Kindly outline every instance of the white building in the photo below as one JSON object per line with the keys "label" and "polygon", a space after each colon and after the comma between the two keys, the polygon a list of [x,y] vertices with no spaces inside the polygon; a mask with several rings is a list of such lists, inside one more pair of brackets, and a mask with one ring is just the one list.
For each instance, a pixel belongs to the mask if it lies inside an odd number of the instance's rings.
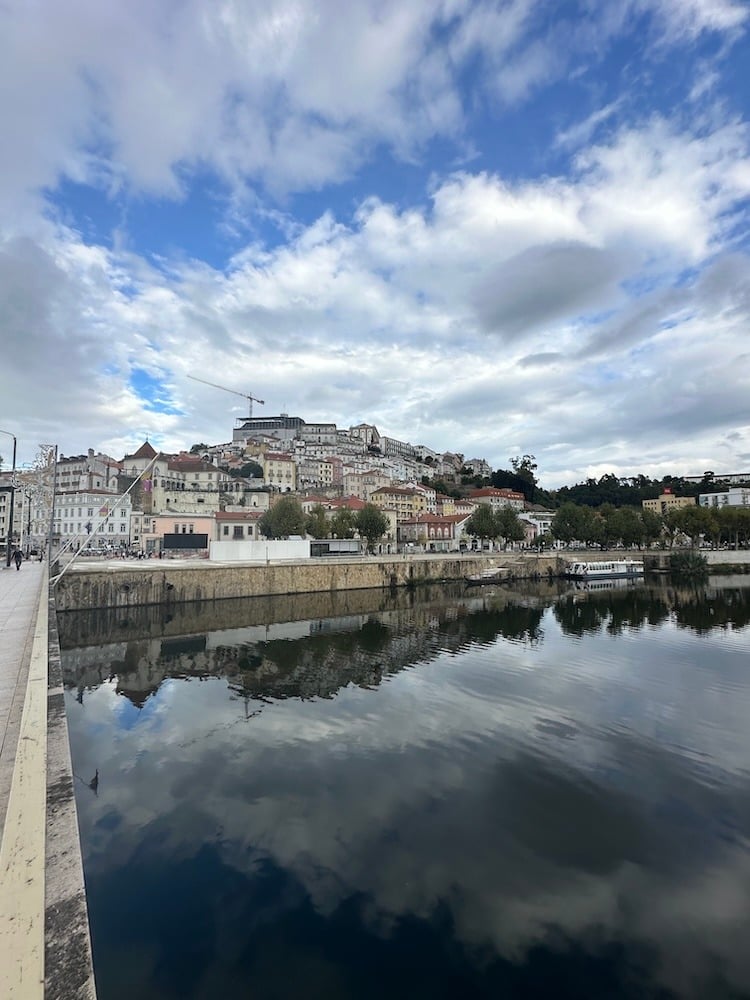
{"label": "white building", "polygon": [[488,505],[495,512],[505,507],[510,507],[520,513],[524,510],[525,499],[523,494],[506,488],[487,487],[471,490],[468,498],[476,503]]}
{"label": "white building", "polygon": [[145,442],[134,454],[125,456],[121,464],[123,474],[131,479],[142,478],[138,492],[145,514],[158,514],[168,512],[204,515],[220,509],[228,500],[239,496],[244,489],[244,485],[213,464],[186,452],[175,455],[157,453],[149,443]]}
{"label": "white building", "polygon": [[750,506],[750,487],[730,487],[729,489],[720,492],[700,494],[698,500],[700,506],[715,508],[721,508],[726,506],[735,507],[745,507]]}
{"label": "white building", "polygon": [[554,517],[554,512],[550,511],[534,511],[532,510],[519,513],[519,520],[523,523],[526,536],[526,541],[531,543],[541,536],[550,532]]}
{"label": "white building", "polygon": [[56,497],[55,502],[52,537],[55,548],[70,545],[73,552],[82,547],[97,551],[128,548],[130,544],[130,528],[132,508],[130,496],[116,495],[102,489],[79,492],[60,493]]}
{"label": "white building", "polygon": [[90,447],[86,455],[59,457],[56,466],[55,487],[58,492],[65,492],[97,489],[116,494],[119,488],[117,478],[121,469],[121,463],[110,456],[100,453],[96,453]]}

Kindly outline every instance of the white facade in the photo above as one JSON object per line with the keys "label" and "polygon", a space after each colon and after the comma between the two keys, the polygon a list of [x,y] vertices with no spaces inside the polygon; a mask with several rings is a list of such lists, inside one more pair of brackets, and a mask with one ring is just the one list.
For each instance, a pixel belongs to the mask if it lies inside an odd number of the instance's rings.
{"label": "white facade", "polygon": [[53,539],[56,547],[70,545],[73,551],[84,546],[91,550],[128,548],[130,543],[131,514],[132,510],[130,496],[117,496],[102,490],[65,493],[56,495],[53,524]]}
{"label": "white facade", "polygon": [[78,491],[95,489],[113,493],[118,492],[117,477],[120,471],[120,464],[116,459],[101,453],[95,453],[93,449],[89,449],[86,455],[60,457],[56,464],[55,487],[58,492]]}
{"label": "white facade", "polygon": [[745,507],[750,506],[750,487],[735,487],[721,492],[700,494],[698,501],[700,506],[715,508],[719,508],[727,506],[734,507]]}
{"label": "white facade", "polygon": [[544,511],[529,511],[527,512],[519,513],[519,519],[524,526],[527,541],[531,542],[545,534],[550,532],[554,517],[554,512]]}
{"label": "white facade", "polygon": [[246,540],[212,540],[209,545],[209,559],[213,561],[228,562],[233,561],[263,563],[280,560],[310,559],[310,540],[304,539],[269,540]]}

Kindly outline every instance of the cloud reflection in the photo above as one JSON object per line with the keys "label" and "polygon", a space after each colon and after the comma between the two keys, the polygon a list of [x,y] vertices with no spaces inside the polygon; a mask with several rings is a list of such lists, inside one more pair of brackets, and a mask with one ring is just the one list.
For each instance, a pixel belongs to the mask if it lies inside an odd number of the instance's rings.
{"label": "cloud reflection", "polygon": [[[366,955],[395,954],[415,927],[433,951],[414,958],[475,983],[528,985],[555,954],[572,976],[577,954],[604,996],[656,996],[660,987],[685,996],[728,996],[750,989],[750,967],[742,938],[750,915],[750,790],[747,779],[750,740],[745,723],[750,687],[738,666],[736,638],[720,629],[686,638],[672,618],[568,635],[551,609],[539,609],[538,643],[488,635],[486,611],[463,614],[448,600],[424,618],[413,608],[409,622],[379,615],[331,628],[330,642],[320,644],[320,632],[283,641],[284,656],[263,644],[264,682],[247,701],[225,676],[175,677],[180,661],[200,666],[212,648],[230,664],[228,636],[178,649],[152,640],[65,654],[69,680],[96,655],[105,682],[87,687],[81,704],[69,693],[71,736],[77,771],[100,769],[98,797],[78,791],[95,941],[105,967],[143,948],[154,923],[124,927],[113,916],[115,885],[140,915],[155,893],[174,893],[184,906],[163,903],[187,940],[203,939],[188,965],[203,990],[261,960],[248,957],[262,938],[287,963],[299,960],[319,984],[334,976],[333,996],[347,995],[339,978],[363,973],[355,958],[340,953],[332,940],[344,921]],[[163,651],[178,658],[138,711],[120,694],[144,668],[147,682]],[[155,958],[142,967],[143,982],[179,984],[186,971],[170,967],[169,941],[159,931]],[[323,693],[302,698],[288,686],[288,672],[314,669],[334,676]],[[605,603],[600,606],[602,622],[621,615]],[[386,665],[374,683],[366,671],[382,660]],[[282,929],[298,950],[282,949]],[[247,654],[246,642],[235,647],[235,659]],[[225,907],[243,917],[233,925]],[[302,946],[307,933],[320,944]]]}

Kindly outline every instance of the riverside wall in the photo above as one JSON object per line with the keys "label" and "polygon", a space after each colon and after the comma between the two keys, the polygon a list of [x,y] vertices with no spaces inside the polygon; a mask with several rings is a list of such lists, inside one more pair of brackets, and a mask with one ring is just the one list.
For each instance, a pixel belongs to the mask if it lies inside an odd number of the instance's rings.
{"label": "riverside wall", "polygon": [[261,564],[216,564],[204,562],[155,561],[73,565],[58,581],[55,588],[57,612],[106,608],[123,609],[152,605],[173,605],[201,601],[214,601],[234,598],[289,595],[330,591],[407,587],[447,580],[459,580],[492,567],[507,567],[514,579],[549,577],[559,572],[559,559],[555,556],[506,556],[500,552],[477,557],[462,555],[367,557],[360,560],[327,559]]}
{"label": "riverside wall", "polygon": [[[455,554],[366,557],[359,559],[322,559],[248,564],[161,560],[74,564],[55,585],[57,611],[120,609],[157,605],[169,607],[188,603],[254,597],[275,597],[302,594],[408,587],[437,582],[459,580],[491,568],[506,567],[510,580],[547,579],[562,575],[565,563],[583,557],[589,561],[612,559],[612,553],[588,551],[584,553],[571,551],[548,555],[497,552],[471,556]],[[750,572],[750,552],[717,552],[706,552],[711,572]],[[664,570],[669,552],[641,554],[647,572]]]}

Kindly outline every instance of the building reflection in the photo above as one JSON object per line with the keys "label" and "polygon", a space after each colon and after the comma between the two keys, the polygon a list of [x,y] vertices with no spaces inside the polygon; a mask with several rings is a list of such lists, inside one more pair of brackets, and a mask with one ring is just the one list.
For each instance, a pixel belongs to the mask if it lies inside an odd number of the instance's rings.
{"label": "building reflection", "polygon": [[564,634],[580,637],[598,632],[618,634],[625,630],[659,625],[671,617],[677,625],[700,634],[717,628],[745,628],[750,620],[750,586],[721,589],[706,587],[633,587],[604,591],[559,593],[559,585],[544,583],[519,591],[497,586],[478,594],[458,586],[430,587],[410,592],[365,591],[211,603],[181,609],[167,621],[161,608],[139,608],[133,618],[116,620],[114,612],[68,613],[59,616],[65,682],[82,702],[84,691],[114,681],[118,692],[140,709],[168,678],[225,678],[231,691],[249,699],[330,698],[349,684],[369,689],[394,674],[447,653],[456,654],[473,646],[492,646],[498,639],[531,644],[542,642],[544,613],[549,608]]}

